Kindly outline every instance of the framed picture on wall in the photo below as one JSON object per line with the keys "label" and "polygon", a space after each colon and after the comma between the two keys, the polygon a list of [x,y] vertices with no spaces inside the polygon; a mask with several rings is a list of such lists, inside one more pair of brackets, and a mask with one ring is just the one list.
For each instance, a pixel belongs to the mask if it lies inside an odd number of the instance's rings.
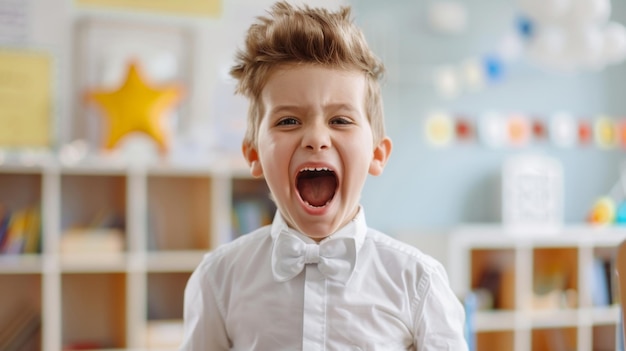
{"label": "framed picture on wall", "polygon": [[[86,92],[93,89],[116,90],[124,81],[130,65],[136,65],[142,78],[156,86],[175,83],[186,88],[187,96],[193,95],[188,91],[192,85],[192,30],[182,25],[117,18],[102,18],[93,16],[82,18],[75,24],[74,39],[76,43],[75,60],[75,83],[76,101],[69,140],[83,139],[92,145],[101,145],[103,121],[98,110],[84,98]],[[174,135],[187,127],[189,116],[189,97],[181,102],[167,119],[169,129]]]}
{"label": "framed picture on wall", "polygon": [[560,161],[544,155],[517,155],[505,160],[502,171],[502,216],[503,224],[511,233],[524,235],[541,234],[556,234],[562,225],[563,219],[563,173]]}

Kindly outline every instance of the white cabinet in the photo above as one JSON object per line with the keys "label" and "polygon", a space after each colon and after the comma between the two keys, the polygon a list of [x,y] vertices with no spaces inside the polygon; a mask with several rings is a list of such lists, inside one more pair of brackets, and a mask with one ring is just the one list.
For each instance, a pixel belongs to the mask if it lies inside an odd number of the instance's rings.
{"label": "white cabinet", "polygon": [[[51,161],[36,167],[0,165],[0,205],[9,211],[12,219],[18,211],[33,206],[41,217],[40,247],[31,252],[0,253],[0,329],[13,327],[26,333],[28,328],[34,329],[27,338],[40,345],[34,348],[49,351],[74,348],[103,349],[144,349],[155,345],[154,337],[175,338],[181,327],[184,286],[189,276],[204,254],[221,243],[232,240],[234,234],[233,221],[237,214],[232,210],[239,198],[258,197],[262,213],[274,212],[264,180],[247,177],[246,171],[232,171],[225,167],[184,167],[176,166],[127,167],[98,164],[87,166],[66,167]],[[25,316],[27,310],[33,310],[33,318],[17,326],[17,316]],[[67,237],[73,229],[79,242],[67,247]],[[110,235],[117,232],[118,240]]]}
{"label": "white cabinet", "polygon": [[[449,276],[453,289],[458,296],[464,298],[473,290],[484,309],[479,309],[471,316],[478,350],[546,351],[571,350],[616,350],[616,328],[619,323],[619,311],[616,294],[610,290],[615,289],[613,262],[617,246],[626,236],[626,228],[577,226],[564,227],[554,235],[540,234],[531,232],[510,234],[505,228],[497,225],[470,225],[457,228],[448,239]],[[597,302],[603,296],[608,296],[604,302]],[[602,286],[599,293],[593,289]]]}

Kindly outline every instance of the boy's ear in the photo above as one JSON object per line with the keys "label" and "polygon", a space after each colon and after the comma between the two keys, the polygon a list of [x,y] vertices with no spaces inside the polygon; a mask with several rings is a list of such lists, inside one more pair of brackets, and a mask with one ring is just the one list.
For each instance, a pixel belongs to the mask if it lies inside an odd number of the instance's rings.
{"label": "boy's ear", "polygon": [[378,144],[374,149],[373,156],[369,169],[369,174],[376,176],[382,174],[383,170],[390,155],[392,150],[392,143],[390,138],[384,137]]}
{"label": "boy's ear", "polygon": [[263,175],[263,171],[262,168],[257,149],[253,146],[248,143],[243,142],[242,147],[243,155],[247,162],[250,168],[251,175],[255,177],[259,177]]}

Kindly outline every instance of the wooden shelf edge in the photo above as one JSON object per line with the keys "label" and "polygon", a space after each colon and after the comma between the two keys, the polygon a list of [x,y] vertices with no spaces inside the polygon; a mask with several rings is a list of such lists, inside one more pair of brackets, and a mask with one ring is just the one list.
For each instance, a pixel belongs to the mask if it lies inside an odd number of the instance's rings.
{"label": "wooden shelf edge", "polygon": [[201,250],[191,250],[189,251],[152,251],[147,254],[147,262],[146,267],[148,272],[191,272],[197,267],[208,250],[203,251]]}
{"label": "wooden shelf edge", "polygon": [[44,258],[38,254],[21,254],[17,255],[0,255],[0,274],[18,274],[43,273],[43,266]]}
{"label": "wooden shelf edge", "polygon": [[478,311],[474,316],[474,328],[476,332],[505,331],[516,329],[516,311]]}
{"label": "wooden shelf edge", "polygon": [[60,255],[59,258],[60,269],[61,273],[86,273],[109,272],[124,272],[128,271],[128,266],[127,264],[128,258],[126,253],[101,253],[97,254],[91,253],[85,253],[83,254],[77,253],[69,254]]}

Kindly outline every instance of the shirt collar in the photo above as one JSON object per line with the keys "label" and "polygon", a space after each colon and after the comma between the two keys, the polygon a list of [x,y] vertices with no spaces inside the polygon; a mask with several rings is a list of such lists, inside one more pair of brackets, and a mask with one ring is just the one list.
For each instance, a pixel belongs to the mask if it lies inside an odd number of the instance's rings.
{"label": "shirt collar", "polygon": [[[367,230],[367,226],[364,213],[363,207],[359,205],[359,209],[355,217],[343,227],[323,240],[322,241],[332,238],[347,237],[352,237],[355,239],[357,252],[359,252],[363,244]],[[288,233],[296,236],[306,243],[315,243],[315,241],[304,234],[303,234],[288,226],[279,210],[277,210],[271,227],[271,236],[274,241],[282,233]]]}

